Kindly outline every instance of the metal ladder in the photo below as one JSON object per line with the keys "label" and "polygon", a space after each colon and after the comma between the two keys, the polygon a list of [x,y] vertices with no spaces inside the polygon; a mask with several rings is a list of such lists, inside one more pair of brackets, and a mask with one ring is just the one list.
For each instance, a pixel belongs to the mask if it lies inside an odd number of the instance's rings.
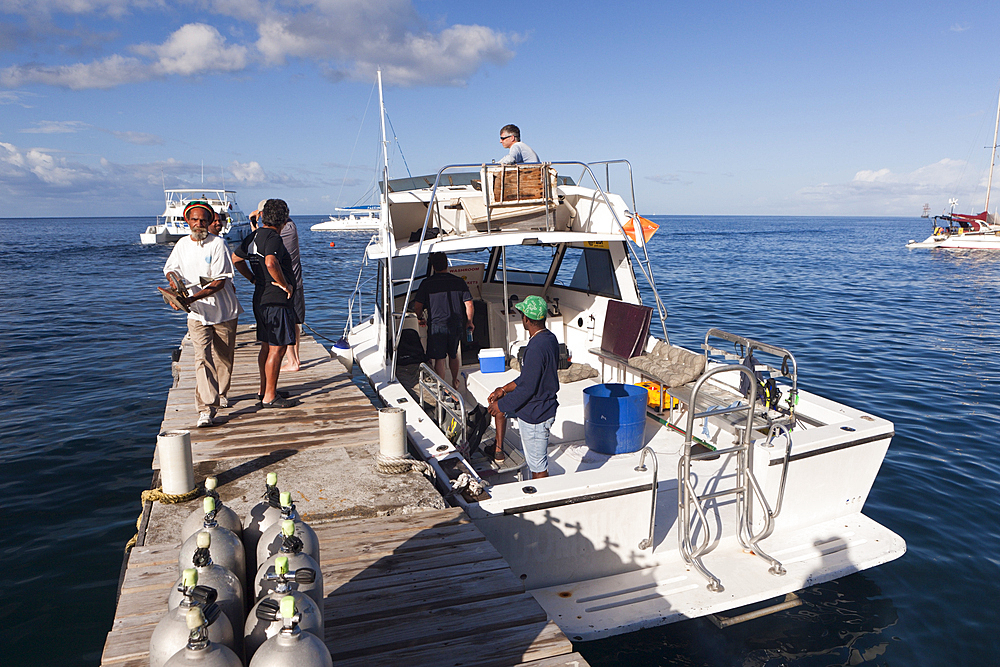
{"label": "metal ladder", "polygon": [[455,444],[463,456],[468,456],[468,414],[463,396],[460,392],[450,385],[425,363],[420,363],[418,381],[420,406],[426,411],[426,404],[424,395],[425,389],[435,400],[435,421],[448,438]]}
{"label": "metal ladder", "polygon": [[[759,546],[759,541],[770,535],[781,507],[791,445],[791,436],[787,428],[779,425],[770,428],[767,442],[771,443],[778,437],[786,437],[785,457],[776,508],[771,509],[753,473],[753,451],[752,436],[757,397],[756,385],[751,370],[740,364],[719,366],[703,374],[693,388],[689,404],[683,451],[678,464],[678,547],[683,559],[708,580],[708,589],[714,592],[724,591],[721,580],[709,571],[702,560],[712,542],[707,514],[709,503],[727,496],[736,496],[738,521],[737,537],[743,549],[759,557],[769,564],[769,572],[775,575],[785,575],[785,570],[779,561],[765,553]],[[731,413],[745,413],[745,424],[737,428],[738,440],[732,447],[693,454],[692,449],[696,444],[693,435],[695,420]],[[751,376],[751,389],[747,402],[741,401],[729,406],[713,406],[697,413],[698,397],[707,381],[716,374],[736,371]],[[734,488],[698,495],[692,480],[692,462],[733,455],[737,461]],[[755,502],[760,504],[764,513],[764,525],[758,533],[753,532],[753,507]],[[694,538],[695,529],[700,527],[698,539]]]}

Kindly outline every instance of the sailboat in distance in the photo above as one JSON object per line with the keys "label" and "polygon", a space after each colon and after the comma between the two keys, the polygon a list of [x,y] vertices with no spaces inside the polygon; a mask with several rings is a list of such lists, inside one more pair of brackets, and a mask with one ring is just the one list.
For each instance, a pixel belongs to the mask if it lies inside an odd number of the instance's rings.
{"label": "sailboat in distance", "polygon": [[1000,227],[996,212],[990,213],[989,208],[991,189],[996,158],[998,133],[1000,129],[1000,96],[998,96],[997,116],[992,147],[991,163],[984,207],[984,211],[976,215],[955,213],[957,199],[949,199],[950,213],[933,217],[934,227],[932,234],[921,243],[911,239],[907,244],[907,248],[989,249],[1000,249]]}

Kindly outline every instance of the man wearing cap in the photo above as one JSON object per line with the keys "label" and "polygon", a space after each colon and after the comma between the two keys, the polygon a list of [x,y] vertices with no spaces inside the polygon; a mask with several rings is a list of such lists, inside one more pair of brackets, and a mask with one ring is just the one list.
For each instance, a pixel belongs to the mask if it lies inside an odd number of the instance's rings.
{"label": "man wearing cap", "polygon": [[184,208],[184,217],[192,233],[176,242],[163,269],[164,273],[175,272],[184,282],[190,296],[181,300],[189,306],[188,329],[194,351],[196,384],[195,401],[199,415],[197,427],[212,426],[217,409],[228,405],[226,396],[230,387],[235,348],[236,327],[239,313],[243,312],[231,284],[234,274],[234,267],[227,247],[223,239],[208,232],[208,227],[215,219],[216,213],[209,204],[203,201],[193,201]]}
{"label": "man wearing cap", "polygon": [[522,323],[529,336],[519,377],[492,392],[488,398],[489,412],[495,417],[497,434],[495,460],[503,460],[502,445],[506,424],[506,415],[512,412],[517,419],[525,458],[533,479],[547,477],[547,451],[550,429],[554,422],[557,406],[559,345],[556,336],[544,327],[548,309],[545,300],[538,296],[530,295],[514,307],[522,313]]}
{"label": "man wearing cap", "polygon": [[[288,346],[295,343],[294,314],[291,307],[294,287],[291,259],[280,238],[280,230],[289,219],[287,203],[279,199],[268,199],[260,215],[258,229],[244,240],[232,256],[236,269],[255,286],[253,301],[256,324],[256,336],[261,345],[258,360],[260,379],[260,391],[258,398],[263,408],[285,408],[295,406],[298,402],[283,395],[276,389],[281,363]],[[252,271],[248,263],[253,265]]]}

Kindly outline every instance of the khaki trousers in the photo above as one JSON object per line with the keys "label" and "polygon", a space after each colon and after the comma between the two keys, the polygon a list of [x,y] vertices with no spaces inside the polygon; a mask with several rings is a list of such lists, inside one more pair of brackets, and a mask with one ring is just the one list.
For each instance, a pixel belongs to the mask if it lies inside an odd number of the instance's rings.
{"label": "khaki trousers", "polygon": [[194,351],[196,385],[195,400],[198,413],[219,407],[219,395],[227,395],[230,387],[235,351],[237,319],[211,325],[206,325],[189,318],[188,329]]}

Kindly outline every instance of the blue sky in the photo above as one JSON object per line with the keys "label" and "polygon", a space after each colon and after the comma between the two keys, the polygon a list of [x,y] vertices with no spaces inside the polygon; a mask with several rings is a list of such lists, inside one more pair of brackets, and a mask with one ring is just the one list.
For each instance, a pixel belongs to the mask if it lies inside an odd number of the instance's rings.
{"label": "blue sky", "polygon": [[[994,26],[1000,25],[1000,2],[660,2],[473,2],[390,0],[189,0],[0,0],[0,216],[155,215],[162,211],[162,187],[198,187],[204,163],[205,184],[234,188],[245,212],[264,196],[286,198],[294,214],[328,214],[334,207],[363,201],[373,182],[377,151],[377,97],[372,97],[375,68],[383,68],[387,111],[411,173],[433,173],[444,164],[488,161],[503,156],[497,130],[512,121],[543,160],[630,159],[634,172],[638,210],[650,214],[817,215],[916,216],[926,201],[937,214],[955,197],[961,211],[982,211],[1000,78]],[[398,150],[393,152],[392,177],[407,174]]]}

